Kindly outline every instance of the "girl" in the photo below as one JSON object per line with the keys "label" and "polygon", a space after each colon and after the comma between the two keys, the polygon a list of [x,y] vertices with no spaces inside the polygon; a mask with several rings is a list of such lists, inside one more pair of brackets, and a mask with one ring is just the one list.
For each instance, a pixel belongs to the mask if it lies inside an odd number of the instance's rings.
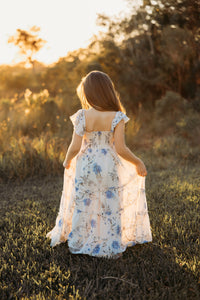
{"label": "girl", "polygon": [[72,253],[87,254],[93,256],[112,258],[117,258],[125,251],[128,246],[132,246],[138,243],[144,243],[152,241],[145,191],[145,177],[147,173],[144,163],[129,150],[125,143],[124,136],[124,130],[125,124],[129,119],[125,114],[117,93],[111,80],[107,74],[99,71],[92,71],[82,80],[77,89],[77,93],[80,99],[83,108],[70,117],[74,126],[74,130],[71,143],[69,147],[63,164],[65,168],[64,179],[64,184],[59,211],[54,228],[47,235],[51,240],[51,247],[68,240],[69,249]]}

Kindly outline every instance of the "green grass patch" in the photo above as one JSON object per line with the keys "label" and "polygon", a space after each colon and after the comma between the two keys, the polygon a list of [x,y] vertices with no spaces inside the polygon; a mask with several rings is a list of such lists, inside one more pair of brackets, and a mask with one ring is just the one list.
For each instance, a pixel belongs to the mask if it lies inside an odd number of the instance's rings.
{"label": "green grass patch", "polygon": [[199,279],[199,248],[200,194],[199,179],[200,173],[198,164],[191,165],[187,162],[174,161],[164,158],[157,159],[152,151],[141,155],[147,166],[148,174],[146,180],[146,192],[153,237],[153,243],[138,245],[127,249],[122,258],[115,261],[102,258],[96,258],[85,255],[74,255],[69,252],[67,243],[59,245],[52,249],[49,240],[45,238],[47,232],[53,227],[58,211],[62,187],[62,177],[55,176],[40,178],[29,178],[24,181],[9,181],[5,184],[0,183],[1,199],[1,216],[0,220],[1,236],[0,244],[1,250],[0,294],[2,299],[199,299],[200,295],[198,283]]}

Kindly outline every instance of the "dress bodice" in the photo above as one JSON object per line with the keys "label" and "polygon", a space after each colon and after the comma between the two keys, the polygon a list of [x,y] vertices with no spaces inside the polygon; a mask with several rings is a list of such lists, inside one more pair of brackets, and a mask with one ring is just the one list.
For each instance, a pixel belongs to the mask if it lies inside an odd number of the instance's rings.
{"label": "dress bodice", "polygon": [[[82,153],[88,150],[88,153],[94,153],[91,149],[98,148],[94,151],[98,153],[100,148],[101,149],[100,151],[103,155],[107,152],[106,148],[114,149],[114,130],[117,124],[122,120],[124,120],[125,124],[129,119],[122,111],[117,111],[112,121],[111,125],[111,129],[107,131],[89,131],[91,132],[86,131],[86,129],[85,112],[84,114],[85,109],[81,109],[76,112],[76,113],[71,116],[70,117],[70,121],[71,120],[74,126],[74,130],[76,134],[82,137],[83,137],[82,142],[80,153]],[[63,165],[65,168],[66,161],[64,161]]]}
{"label": "dress bodice", "polygon": [[96,147],[100,148],[113,146],[114,140],[112,131],[95,131],[89,132],[85,131],[85,133],[83,137],[83,141],[82,145],[83,149],[85,147],[97,148]]}
{"label": "dress bodice", "polygon": [[99,140],[104,139],[104,137],[109,136],[112,134],[113,134],[115,128],[118,123],[123,119],[125,123],[129,121],[129,118],[121,111],[117,111],[112,121],[111,127],[110,131],[95,131],[87,132],[86,129],[85,112],[84,114],[85,109],[81,109],[76,112],[76,113],[71,116],[70,115],[70,120],[71,120],[74,126],[74,129],[77,135],[81,136],[85,135],[89,137],[90,136],[95,136],[99,138]]}

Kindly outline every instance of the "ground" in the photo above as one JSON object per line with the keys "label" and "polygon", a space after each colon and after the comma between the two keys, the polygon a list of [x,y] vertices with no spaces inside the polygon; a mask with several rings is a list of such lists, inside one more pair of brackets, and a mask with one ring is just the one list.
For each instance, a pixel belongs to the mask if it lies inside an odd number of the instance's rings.
{"label": "ground", "polygon": [[199,247],[200,191],[199,184],[200,170],[198,164],[187,161],[175,161],[163,157],[158,159],[151,153],[142,155],[148,170],[146,180],[146,193],[153,238],[153,242],[128,248],[121,258],[114,260],[90,257],[86,255],[74,255],[69,253],[67,242],[50,249],[50,241],[45,238],[46,234],[54,225],[58,210],[62,188],[62,176],[47,176],[42,178],[36,177],[29,178],[22,182],[17,180],[0,184],[1,214],[0,222],[1,234],[0,244],[1,248],[1,260],[0,289],[1,299],[112,299],[199,299],[200,295],[198,283],[199,279],[198,265],[199,261]]}

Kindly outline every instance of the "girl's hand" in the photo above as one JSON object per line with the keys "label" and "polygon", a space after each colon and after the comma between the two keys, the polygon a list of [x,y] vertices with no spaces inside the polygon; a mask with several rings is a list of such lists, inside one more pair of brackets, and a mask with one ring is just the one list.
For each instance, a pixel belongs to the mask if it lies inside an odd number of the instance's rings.
{"label": "girl's hand", "polygon": [[71,160],[65,167],[65,169],[69,169],[70,168]]}
{"label": "girl's hand", "polygon": [[143,162],[142,162],[140,159],[136,165],[136,168],[138,175],[142,176],[146,176],[147,175],[147,171],[145,166]]}

